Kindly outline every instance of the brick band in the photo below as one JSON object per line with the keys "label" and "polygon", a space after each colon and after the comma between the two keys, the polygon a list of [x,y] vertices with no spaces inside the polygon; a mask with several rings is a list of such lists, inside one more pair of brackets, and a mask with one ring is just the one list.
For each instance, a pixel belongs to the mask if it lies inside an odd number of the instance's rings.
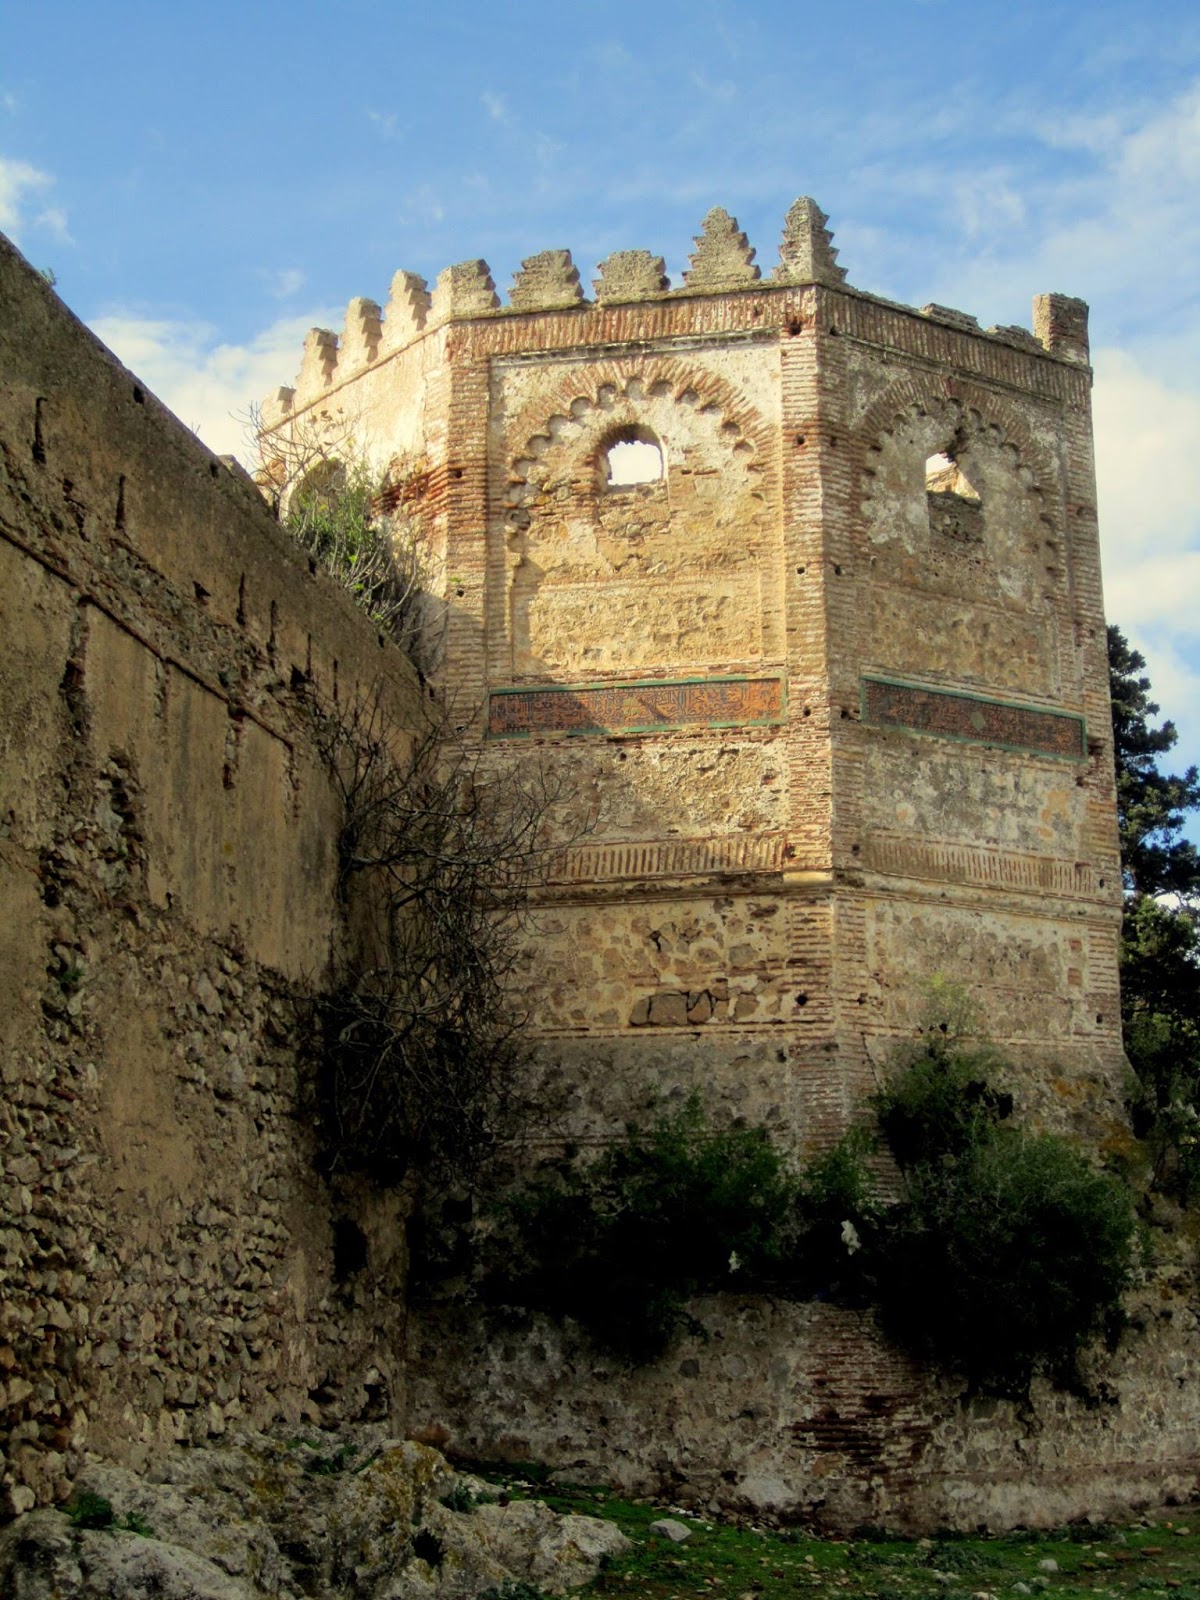
{"label": "brick band", "polygon": [[493,691],[489,697],[488,732],[491,737],[524,736],[536,733],[595,734],[654,732],[691,727],[748,727],[772,725],[782,721],[785,701],[783,680],[779,677],[649,681],[610,685],[558,686]]}
{"label": "brick band", "polygon": [[1071,759],[1086,757],[1086,733],[1084,720],[1079,714],[1053,711],[929,687],[864,676],[862,683],[862,714],[864,723],[885,727],[894,727],[966,741],[991,744]]}

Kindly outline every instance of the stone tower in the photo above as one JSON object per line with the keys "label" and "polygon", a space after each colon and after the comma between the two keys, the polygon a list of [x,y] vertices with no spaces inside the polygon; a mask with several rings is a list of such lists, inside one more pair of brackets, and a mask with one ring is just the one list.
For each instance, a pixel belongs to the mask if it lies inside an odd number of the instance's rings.
{"label": "stone tower", "polygon": [[1031,1070],[1022,1101],[1050,1121],[1112,1100],[1122,1070],[1115,957],[1120,898],[1091,438],[1086,306],[1057,294],[1037,297],[1034,329],[980,328],[973,317],[932,304],[917,312],[848,287],[817,204],[802,198],[788,212],[778,266],[764,279],[734,218],[710,211],[678,289],[647,251],[621,251],[601,263],[590,303],[565,249],[525,260],[504,307],[482,260],[447,268],[431,294],[414,274],[397,273],[385,315],[370,300],[351,301],[344,334],[310,333],[296,388],[272,396],[264,419],[284,433],[310,424],[392,463],[404,510],[420,523],[449,605],[444,669],[450,692],[502,758],[569,764],[572,789],[600,820],[559,864],[531,978],[538,1031],[584,1079],[609,1083],[618,1115],[643,1091],[720,1086],[738,1108],[810,1142],[844,1126],[894,1039],[911,1035],[932,975],[968,986],[990,1035]]}
{"label": "stone tower", "polygon": [[[1096,1134],[1119,1105],[1122,1069],[1117,974],[1120,885],[1092,450],[1086,306],[1056,293],[1036,298],[1033,329],[992,327],[936,304],[916,311],[849,287],[818,205],[801,198],[787,214],[778,265],[764,278],[736,221],[718,208],[707,215],[682,283],[670,287],[661,257],[630,249],[601,262],[590,301],[565,249],[525,260],[504,306],[483,260],[449,267],[434,286],[398,272],[386,307],[352,300],[344,334],[310,333],[296,387],[272,395],[263,422],[281,438],[307,428],[356,442],[392,471],[396,499],[424,537],[448,604],[444,678],[497,759],[565,764],[579,810],[599,820],[567,849],[544,893],[525,1000],[578,1134],[598,1136],[649,1101],[693,1092],[802,1146],[827,1142],[851,1121],[891,1050],[918,1027],[929,978],[966,985],[990,1037],[1012,1057],[1017,1104],[1028,1119]],[[730,1483],[748,1504],[812,1504],[798,1484],[824,1451],[812,1385],[842,1383],[836,1416],[857,1415],[875,1449],[833,1471],[846,1511],[886,1508],[901,1482],[944,1483],[950,1456],[905,1466],[889,1455],[902,1395],[927,1420],[911,1374],[820,1307],[745,1334],[763,1370],[746,1380],[774,1420],[768,1448],[735,1372],[705,1374],[703,1406],[653,1376],[606,1397],[626,1418],[619,1452],[565,1356],[553,1382],[460,1333],[448,1367],[414,1361],[414,1410],[482,1454],[504,1433],[529,1454],[562,1452],[638,1482]],[[452,1401],[442,1376],[455,1362],[475,1375],[474,1396]]]}

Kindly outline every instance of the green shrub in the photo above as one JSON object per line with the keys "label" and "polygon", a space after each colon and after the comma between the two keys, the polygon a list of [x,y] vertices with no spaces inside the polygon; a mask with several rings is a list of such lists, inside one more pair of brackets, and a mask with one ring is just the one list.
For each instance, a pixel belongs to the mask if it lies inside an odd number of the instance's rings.
{"label": "green shrub", "polygon": [[786,1291],[808,1297],[818,1295],[856,1302],[869,1298],[871,1267],[881,1208],[874,1194],[875,1179],[866,1159],[875,1142],[865,1127],[850,1130],[834,1147],[809,1161],[796,1178],[790,1236],[787,1242]]}
{"label": "green shrub", "polygon": [[1001,1121],[1011,1113],[1012,1097],[996,1092],[989,1079],[999,1063],[989,1051],[967,1052],[954,1049],[950,1041],[935,1034],[874,1097],[874,1108],[882,1133],[902,1169],[964,1154],[989,1139]]}
{"label": "green shrub", "polygon": [[940,1047],[911,1062],[878,1097],[880,1119],[904,1175],[907,1199],[891,1211],[880,1240],[875,1270],[883,1325],[909,1347],[991,1389],[1019,1395],[1038,1371],[1066,1384],[1076,1381],[1079,1353],[1098,1335],[1115,1333],[1132,1260],[1135,1219],[1129,1192],[1063,1140],[1001,1125],[1007,1105],[979,1071],[980,1059]]}
{"label": "green shrub", "polygon": [[506,1203],[508,1237],[515,1237],[519,1263],[515,1272],[500,1275],[499,1292],[521,1304],[578,1320],[601,1346],[639,1362],[655,1358],[687,1321],[684,1304],[693,1296],[721,1289],[751,1288],[782,1270],[795,1187],[764,1129],[713,1130],[706,1125],[694,1098],[682,1111],[662,1117],[645,1129],[630,1128],[627,1138],[588,1161],[538,1181]]}
{"label": "green shrub", "polygon": [[111,1503],[107,1498],[86,1490],[64,1508],[73,1528],[83,1530],[96,1530],[110,1532],[120,1531],[131,1532],[143,1537],[153,1537],[153,1530],[142,1515],[135,1511],[131,1511],[118,1518]]}
{"label": "green shrub", "polygon": [[109,1529],[115,1526],[116,1520],[114,1511],[110,1501],[104,1497],[89,1491],[79,1494],[66,1509],[72,1527],[82,1529]]}
{"label": "green shrub", "polygon": [[448,1492],[440,1498],[440,1504],[447,1509],[459,1513],[469,1513],[479,1506],[494,1503],[496,1497],[488,1493],[474,1490],[465,1483],[457,1481]]}
{"label": "green shrub", "polygon": [[904,1199],[887,1207],[878,1200],[869,1161],[873,1138],[858,1128],[797,1173],[788,1170],[764,1129],[707,1127],[696,1100],[592,1156],[539,1179],[505,1203],[491,1241],[490,1298],[578,1320],[599,1345],[638,1363],[656,1359],[689,1319],[686,1303],[698,1295],[726,1290],[877,1304],[885,1329],[917,1355],[995,1392],[1021,1395],[1038,1372],[1061,1384],[1077,1384],[1081,1352],[1097,1336],[1116,1334],[1134,1253],[1135,1217],[1128,1190],[1064,1140],[1009,1126],[1012,1099],[990,1081],[997,1058],[986,1050],[962,1051],[939,1027],[875,1097],[877,1117],[904,1179]]}

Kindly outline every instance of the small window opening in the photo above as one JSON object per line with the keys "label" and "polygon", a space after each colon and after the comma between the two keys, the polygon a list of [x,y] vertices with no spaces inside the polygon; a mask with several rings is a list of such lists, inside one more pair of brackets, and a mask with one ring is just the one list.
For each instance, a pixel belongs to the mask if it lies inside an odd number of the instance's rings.
{"label": "small window opening", "polygon": [[962,499],[980,503],[980,497],[957,461],[945,452],[930,456],[925,464],[926,490],[931,494],[953,494]]}
{"label": "small window opening", "polygon": [[942,452],[928,457],[925,468],[927,503],[931,531],[963,543],[977,542],[983,537],[982,504],[980,495],[969,479],[960,462],[948,453]]}
{"label": "small window opening", "polygon": [[634,436],[621,439],[609,446],[605,453],[605,486],[612,489],[624,488],[661,481],[664,475],[663,453],[657,442],[647,437]]}

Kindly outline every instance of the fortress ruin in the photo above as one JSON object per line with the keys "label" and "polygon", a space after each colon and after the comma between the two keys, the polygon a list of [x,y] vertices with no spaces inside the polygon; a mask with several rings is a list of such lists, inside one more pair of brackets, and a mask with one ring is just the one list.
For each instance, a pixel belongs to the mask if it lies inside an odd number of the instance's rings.
{"label": "fortress ruin", "polygon": [[607,1083],[618,1119],[645,1088],[705,1087],[805,1144],[844,1129],[891,1044],[912,1034],[924,980],[936,974],[969,985],[989,1035],[1031,1068],[1023,1097],[1052,1124],[1116,1113],[1123,1083],[1116,954],[1121,901],[1091,438],[1086,306],[1057,294],[1037,297],[1035,329],[990,328],[938,305],[915,311],[849,288],[816,203],[802,198],[788,213],[778,267],[764,279],[734,219],[710,212],[680,287],[669,289],[661,258],[626,250],[601,263],[590,304],[566,250],[526,260],[503,307],[483,261],[448,268],[431,294],[413,274],[397,273],[387,308],[352,300],[343,334],[310,333],[297,383],[267,401],[265,450],[295,434],[353,440],[401,483],[402,510],[430,552],[448,608],[443,680],[501,761],[539,754],[600,819],[555,869],[530,976],[537,1030],[580,1083]]}
{"label": "fortress ruin", "polygon": [[[1092,451],[1086,306],[1056,293],[1036,298],[1033,330],[982,327],[961,311],[899,306],[849,286],[816,203],[802,198],[787,214],[778,267],[763,277],[734,219],[710,211],[679,287],[648,251],[621,251],[601,263],[590,302],[566,250],[530,257],[502,307],[483,261],[449,267],[434,287],[398,272],[387,306],[352,300],[343,334],[310,333],[298,380],[264,408],[265,441],[353,439],[384,470],[427,552],[446,615],[439,680],[493,763],[539,760],[563,775],[589,832],[568,842],[539,899],[524,991],[547,1080],[578,1139],[604,1139],[632,1113],[697,1092],[724,1114],[764,1124],[795,1151],[826,1145],[850,1123],[897,1042],[913,1036],[926,978],[964,982],[1014,1069],[1022,1115],[1096,1143],[1124,1129],[1117,954],[1121,901]],[[919,1526],[1058,1522],[1195,1490],[1195,1323],[1168,1268],[1150,1274],[1100,1408],[1046,1390],[1024,1414],[918,1370],[855,1312],[727,1297],[702,1310],[709,1332],[638,1374],[605,1363],[568,1329],[500,1330],[469,1309],[407,1308],[400,1202],[315,1176],[296,998],[336,945],[336,805],[299,705],[380,690],[399,723],[414,722],[423,689],[411,667],[285,538],[251,487],[203,450],[6,246],[0,256],[0,520],[8,640],[2,691],[5,1075],[0,1376],[9,1510],[55,1497],[86,1446],[135,1462],[238,1425],[385,1416],[462,1454],[539,1457],[558,1470],[761,1513]],[[339,1218],[361,1229],[365,1258],[349,1272],[334,1248]]]}

